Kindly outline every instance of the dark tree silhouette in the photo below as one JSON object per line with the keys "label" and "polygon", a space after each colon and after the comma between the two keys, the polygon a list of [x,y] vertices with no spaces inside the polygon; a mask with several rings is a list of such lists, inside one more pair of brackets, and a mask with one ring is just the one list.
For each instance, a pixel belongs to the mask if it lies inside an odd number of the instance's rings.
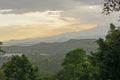
{"label": "dark tree silhouette", "polygon": [[116,12],[120,11],[120,0],[103,0],[105,1],[104,4],[103,13],[108,14],[110,14],[112,12]]}
{"label": "dark tree silhouette", "polygon": [[[5,53],[5,52],[1,47],[1,45],[0,47],[0,52]],[[1,42],[0,42],[0,45],[4,44]]]}
{"label": "dark tree silhouette", "polygon": [[119,29],[114,26],[116,25],[110,24],[110,29],[107,35],[106,36],[105,40],[100,38],[101,39],[97,40],[97,42],[99,46],[98,50],[95,54],[91,54],[94,56],[93,59],[93,64],[97,65],[99,68],[100,73],[99,80],[120,80],[120,31]]}

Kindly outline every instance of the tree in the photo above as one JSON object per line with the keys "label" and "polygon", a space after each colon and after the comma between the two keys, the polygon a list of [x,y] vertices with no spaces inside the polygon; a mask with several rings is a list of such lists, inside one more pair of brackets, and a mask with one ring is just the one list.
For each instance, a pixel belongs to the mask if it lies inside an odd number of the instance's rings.
{"label": "tree", "polygon": [[91,64],[88,57],[85,52],[84,50],[80,49],[76,49],[72,51],[71,51],[68,53],[67,54],[63,62],[62,67],[63,67],[62,72],[63,70],[62,75],[62,79],[63,77],[65,78],[61,80],[94,80],[93,74],[95,74],[95,72],[94,68]]}
{"label": "tree", "polygon": [[10,60],[7,62],[3,64],[2,69],[5,74],[6,78],[6,80],[39,80],[38,70],[35,66],[34,67],[25,55],[20,56],[22,57],[18,56],[12,56]]}
{"label": "tree", "polygon": [[111,14],[109,13],[112,12],[120,11],[120,0],[103,0],[105,1],[104,4],[103,13],[107,14]]}
{"label": "tree", "polygon": [[[0,46],[0,48],[0,52],[5,53],[5,52],[1,47],[1,46]],[[2,42],[0,42],[0,44],[1,45],[2,45]]]}
{"label": "tree", "polygon": [[[3,51],[1,48],[1,46],[0,47],[0,52],[4,52]],[[3,45],[2,44],[2,42],[0,42],[0,45]]]}
{"label": "tree", "polygon": [[[5,80],[5,76],[2,70],[0,70],[0,80]],[[1,48],[0,46],[0,52],[4,52]],[[0,45],[2,45],[2,42],[0,42]]]}
{"label": "tree", "polygon": [[1,69],[0,71],[0,80],[6,80],[6,78],[4,73]]}
{"label": "tree", "polygon": [[65,73],[63,69],[61,70],[56,74],[54,75],[53,80],[66,80],[64,79],[65,75],[64,77]]}
{"label": "tree", "polygon": [[120,80],[120,29],[115,27],[115,25],[111,24],[110,25],[110,30],[106,36],[105,40],[100,38],[97,42],[99,46],[98,51],[96,53],[92,54],[93,59],[92,63],[93,62],[95,66],[96,64],[99,68],[100,73],[99,80]]}

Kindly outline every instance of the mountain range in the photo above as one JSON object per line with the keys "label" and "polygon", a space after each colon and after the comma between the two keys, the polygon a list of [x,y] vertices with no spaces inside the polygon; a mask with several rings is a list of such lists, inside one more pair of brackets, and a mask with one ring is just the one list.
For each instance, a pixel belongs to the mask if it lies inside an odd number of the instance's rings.
{"label": "mountain range", "polygon": [[17,45],[11,46],[3,46],[2,49],[6,51],[6,53],[12,54],[10,53],[14,53],[18,54],[16,53],[31,54],[40,54],[38,55],[43,54],[51,54],[49,55],[58,54],[64,54],[74,49],[78,48],[82,48],[88,53],[92,51],[96,51],[95,50],[97,46],[96,42],[95,44],[96,39],[71,39],[65,42],[61,42],[47,43],[43,43],[43,42],[41,43],[29,46],[15,46]]}
{"label": "mountain range", "polygon": [[48,43],[57,42],[64,42],[69,40],[70,39],[97,39],[101,37],[102,38],[104,38],[109,29],[109,27],[96,27],[86,30],[75,32],[70,32],[54,36],[39,38],[40,37],[36,38],[32,38],[20,40],[12,40],[3,42],[3,46],[9,46],[13,45],[20,46],[29,46],[40,43],[44,42]]}

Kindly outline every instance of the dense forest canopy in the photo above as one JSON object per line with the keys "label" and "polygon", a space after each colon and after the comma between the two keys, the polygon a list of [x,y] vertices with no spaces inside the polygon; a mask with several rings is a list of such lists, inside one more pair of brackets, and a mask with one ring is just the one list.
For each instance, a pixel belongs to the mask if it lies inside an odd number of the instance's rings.
{"label": "dense forest canopy", "polygon": [[7,62],[3,64],[2,68],[1,68],[5,75],[6,79],[7,80],[39,80],[38,69],[34,66],[33,66],[31,62],[29,62],[28,58],[24,55],[20,56],[22,57],[18,56],[12,56],[10,60]]}

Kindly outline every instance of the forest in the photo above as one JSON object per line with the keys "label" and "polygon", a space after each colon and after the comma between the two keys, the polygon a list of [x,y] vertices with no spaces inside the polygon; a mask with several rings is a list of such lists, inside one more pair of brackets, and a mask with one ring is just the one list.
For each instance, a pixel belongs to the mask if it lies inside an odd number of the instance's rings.
{"label": "forest", "polygon": [[[118,80],[120,79],[119,74],[120,76],[120,63],[119,65],[120,57],[120,51],[119,47],[120,43],[120,31],[119,27],[115,27],[115,25],[111,24],[110,25],[110,29],[108,33],[105,38],[106,39],[99,38],[96,42],[98,45],[97,51],[93,52],[89,53],[91,54],[86,54],[86,52],[82,49],[81,48],[75,49],[67,53],[61,65],[62,67],[59,71],[53,74],[44,76],[39,74],[39,72],[38,67],[33,65],[25,55],[19,56],[13,56],[2,65],[0,72],[0,79],[3,80]],[[2,52],[6,52],[0,48],[1,49],[0,51]]]}
{"label": "forest", "polygon": [[[91,40],[95,43],[94,44],[92,43],[88,44],[90,48],[89,49],[78,47],[80,48],[75,48],[75,46],[73,46],[69,49],[73,48],[72,49],[71,51],[66,50],[63,51],[64,57],[62,57],[63,60],[59,57],[61,55],[55,56],[55,58],[56,59],[52,59],[54,56],[51,55],[48,57],[41,58],[43,57],[39,55],[36,57],[32,53],[28,55],[22,54],[21,56],[17,55],[7,58],[1,59],[3,58],[0,58],[0,62],[3,61],[5,61],[1,64],[0,73],[0,80],[120,80],[120,27],[117,26],[112,23],[110,23],[110,28],[106,36],[105,35],[105,39],[101,38],[100,38],[97,40]],[[105,14],[107,15],[113,12],[119,12],[120,10],[120,0],[105,0],[103,10],[103,14]],[[38,62],[33,60],[35,59],[33,58],[40,58],[42,60],[47,63],[45,64],[47,65],[40,68],[44,67],[45,69],[49,69],[45,67],[49,66],[50,65],[46,62],[48,61],[51,60],[51,63],[53,62],[54,66],[51,64],[51,69],[56,69],[55,71],[53,70],[53,72],[51,71],[46,74],[46,72],[49,71],[50,70],[45,70],[47,71],[45,72],[36,65],[32,63]],[[5,48],[0,47],[0,53],[2,54],[6,54],[6,51],[3,49]],[[59,62],[61,63],[57,64],[57,68],[54,67],[56,66],[55,64],[56,62]],[[0,45],[2,45],[2,42],[0,42]],[[59,48],[54,48],[59,50],[60,46]],[[57,60],[59,61],[54,62],[55,60]],[[91,46],[95,46],[94,48]],[[88,50],[91,49],[92,51]],[[54,52],[51,53],[55,54]],[[58,57],[59,58],[60,58],[60,61],[59,60]],[[59,64],[60,66],[60,67],[58,66]],[[89,54],[87,53],[90,52]],[[32,56],[31,58],[29,57]],[[43,59],[46,58],[45,60]],[[40,73],[45,73],[43,74]]]}

